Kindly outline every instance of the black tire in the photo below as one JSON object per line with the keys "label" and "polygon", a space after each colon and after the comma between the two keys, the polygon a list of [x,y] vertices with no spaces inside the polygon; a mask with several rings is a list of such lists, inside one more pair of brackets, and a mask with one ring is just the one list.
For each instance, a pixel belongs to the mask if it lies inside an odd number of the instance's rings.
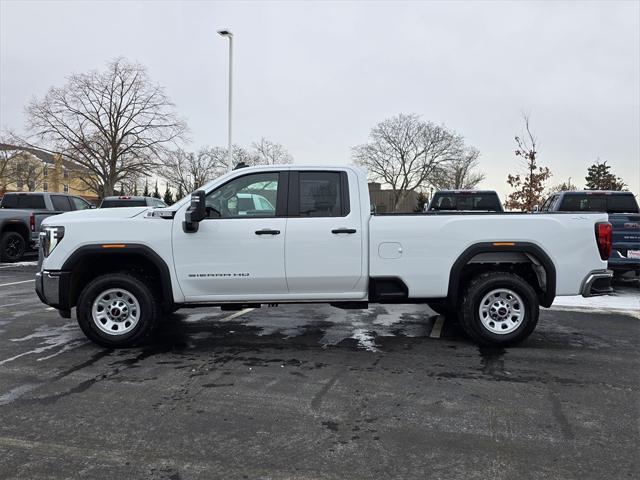
{"label": "black tire", "polygon": [[[530,284],[516,274],[501,272],[489,272],[478,275],[472,279],[465,290],[459,315],[464,329],[471,339],[482,346],[501,347],[511,346],[523,341],[531,334],[537,325],[539,314],[539,302],[536,293]],[[493,317],[489,314],[483,315],[484,323],[480,317],[480,310],[481,304],[487,295],[492,292],[501,292],[510,291],[516,294],[519,300],[511,296],[512,305],[508,306],[504,312],[505,317],[497,317],[492,326]],[[494,305],[499,305],[500,298],[492,297],[485,302],[485,308],[489,309]],[[504,327],[507,333],[494,333]],[[509,293],[504,293],[505,297],[509,297]],[[509,313],[513,307],[513,316]]]}
{"label": "black tire", "polygon": [[23,256],[26,249],[26,241],[18,232],[5,232],[0,239],[0,260],[3,262],[18,262]]}
{"label": "black tire", "polygon": [[[150,338],[155,331],[161,317],[161,310],[159,301],[154,295],[152,290],[141,280],[129,274],[119,272],[100,276],[91,281],[82,291],[78,299],[76,313],[78,324],[86,336],[95,343],[103,347],[114,348],[128,347],[140,345]],[[98,320],[94,321],[93,314],[93,306],[99,297],[112,289],[121,289],[130,293],[139,306],[138,317],[131,330],[120,333],[107,333],[98,326]],[[114,295],[114,301],[118,299]]]}

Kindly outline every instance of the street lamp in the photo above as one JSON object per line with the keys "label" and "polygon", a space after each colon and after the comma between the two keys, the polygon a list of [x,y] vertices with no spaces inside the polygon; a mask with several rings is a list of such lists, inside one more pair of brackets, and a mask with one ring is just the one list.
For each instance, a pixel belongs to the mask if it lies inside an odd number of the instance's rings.
{"label": "street lamp", "polygon": [[230,171],[233,169],[232,152],[232,77],[233,55],[233,33],[228,30],[218,30],[218,34],[229,39],[229,72],[228,115],[228,167]]}

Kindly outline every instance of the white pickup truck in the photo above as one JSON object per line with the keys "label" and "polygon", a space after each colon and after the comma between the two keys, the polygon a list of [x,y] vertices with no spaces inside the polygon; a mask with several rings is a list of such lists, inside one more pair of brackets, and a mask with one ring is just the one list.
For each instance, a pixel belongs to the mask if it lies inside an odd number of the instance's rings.
{"label": "white pickup truck", "polygon": [[591,295],[607,292],[612,274],[606,268],[611,246],[611,228],[606,214],[570,213],[528,215],[507,213],[371,215],[366,172],[355,167],[265,166],[237,169],[209,183],[172,207],[157,210],[140,207],[71,212],[48,218],[43,224],[40,245],[40,268],[36,278],[36,290],[41,300],[69,318],[73,306],[81,329],[92,341],[107,347],[122,347],[141,343],[150,336],[164,315],[181,307],[212,306],[233,309],[277,303],[321,302],[344,308],[366,308],[369,303],[425,303],[436,311],[457,317],[469,336],[481,345],[512,345],[528,337],[538,322],[539,306],[550,307],[556,295]]}

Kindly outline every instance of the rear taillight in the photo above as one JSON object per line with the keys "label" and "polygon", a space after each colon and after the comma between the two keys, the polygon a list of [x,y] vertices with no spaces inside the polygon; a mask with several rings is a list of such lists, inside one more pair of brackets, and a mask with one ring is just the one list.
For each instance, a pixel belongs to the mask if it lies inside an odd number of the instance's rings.
{"label": "rear taillight", "polygon": [[600,222],[595,224],[595,230],[596,240],[598,247],[601,259],[606,260],[610,257],[612,249],[612,227],[611,223],[607,222]]}
{"label": "rear taillight", "polygon": [[31,232],[35,232],[35,214],[31,213],[29,217],[29,222],[30,230]]}

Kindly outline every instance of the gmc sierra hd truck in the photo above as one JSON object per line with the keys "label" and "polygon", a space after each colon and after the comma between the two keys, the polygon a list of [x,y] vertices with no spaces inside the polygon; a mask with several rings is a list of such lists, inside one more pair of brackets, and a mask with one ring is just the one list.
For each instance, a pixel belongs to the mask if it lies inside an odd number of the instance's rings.
{"label": "gmc sierra hd truck", "polygon": [[40,264],[35,286],[40,299],[68,319],[74,306],[80,329],[94,342],[107,347],[124,347],[139,344],[150,336],[164,315],[182,307],[211,306],[234,309],[278,303],[329,303],[340,308],[366,308],[369,303],[425,303],[437,311],[456,316],[470,337],[481,345],[503,346],[516,344],[529,336],[537,324],[540,306],[550,307],[556,295],[591,295],[607,292],[612,274],[606,268],[611,246],[611,228],[605,213],[554,214],[460,213],[371,215],[366,172],[355,167],[262,166],[237,169],[213,181],[167,209],[139,207],[71,212],[45,219],[41,233]]}

